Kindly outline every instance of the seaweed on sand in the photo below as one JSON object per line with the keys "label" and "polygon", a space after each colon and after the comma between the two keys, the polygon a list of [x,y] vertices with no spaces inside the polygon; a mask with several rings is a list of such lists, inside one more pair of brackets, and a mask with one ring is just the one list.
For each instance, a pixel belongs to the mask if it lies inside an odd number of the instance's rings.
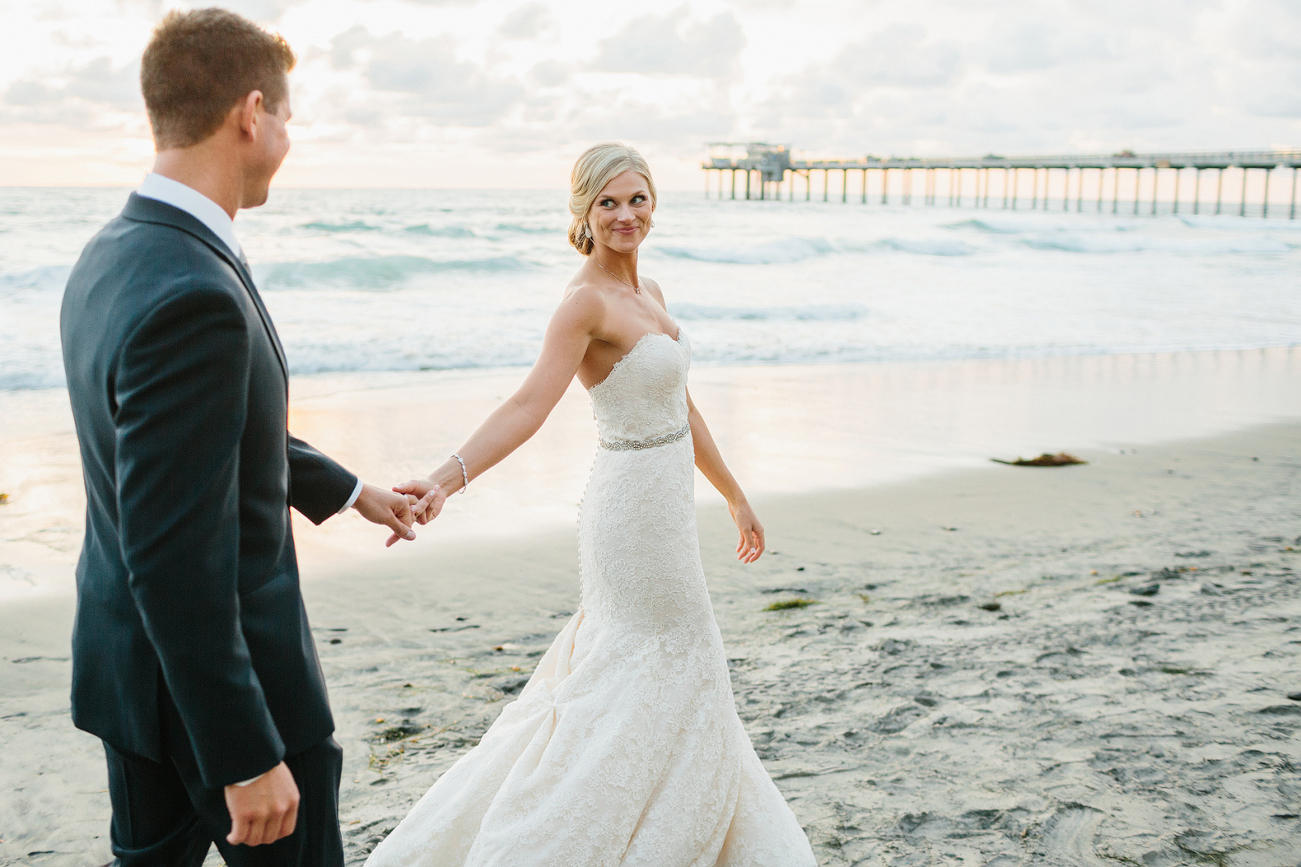
{"label": "seaweed on sand", "polygon": [[792,599],[774,602],[764,607],[763,611],[778,611],[804,608],[814,604],[818,604],[818,600],[803,598]]}
{"label": "seaweed on sand", "polygon": [[991,457],[991,461],[1006,465],[1021,466],[1051,467],[1084,464],[1088,462],[1064,452],[1060,452],[1056,454],[1044,453],[1038,457],[1030,459],[1024,459],[1019,457],[1013,461],[1009,461]]}

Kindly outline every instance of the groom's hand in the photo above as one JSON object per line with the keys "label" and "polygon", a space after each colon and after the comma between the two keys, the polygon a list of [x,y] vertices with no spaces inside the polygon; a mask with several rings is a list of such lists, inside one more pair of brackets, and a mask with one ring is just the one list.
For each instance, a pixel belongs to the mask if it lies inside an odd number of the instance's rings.
{"label": "groom's hand", "polygon": [[246,786],[229,785],[224,788],[225,799],[232,825],[227,841],[234,845],[258,846],[272,843],[294,832],[300,796],[293,775],[282,762]]}
{"label": "groom's hand", "polygon": [[440,514],[447,497],[438,485],[433,484],[429,479],[416,479],[394,487],[393,491],[406,496],[410,504],[415,521],[423,525],[433,520]]}
{"label": "groom's hand", "polygon": [[401,539],[414,540],[416,535],[411,526],[415,521],[412,503],[406,496],[371,485],[365,484],[353,507],[364,517],[371,522],[387,526],[392,530],[393,534],[386,543],[386,547],[394,544]]}

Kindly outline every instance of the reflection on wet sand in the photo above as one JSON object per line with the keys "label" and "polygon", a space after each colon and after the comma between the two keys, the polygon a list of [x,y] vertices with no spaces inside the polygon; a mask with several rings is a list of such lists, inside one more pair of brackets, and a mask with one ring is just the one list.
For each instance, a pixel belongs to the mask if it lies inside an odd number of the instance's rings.
{"label": "reflection on wet sand", "polygon": [[[1301,348],[1046,358],[1020,360],[695,368],[690,389],[735,474],[752,497],[877,485],[957,467],[988,466],[988,458],[1082,449],[1119,448],[1212,435],[1255,424],[1301,416]],[[426,473],[449,455],[522,380],[525,370],[346,374],[295,379],[290,429],[376,484],[392,484]],[[1,438],[0,490],[11,495],[0,511],[0,600],[53,589],[70,591],[84,500],[70,415],[62,391],[0,392]],[[454,500],[415,545],[471,543],[572,526],[596,446],[591,411],[582,388],[574,384],[536,437]],[[374,558],[404,556],[383,550],[382,534],[353,514],[315,528],[299,518],[297,537],[306,572]],[[718,497],[699,476],[697,493],[703,503]]]}

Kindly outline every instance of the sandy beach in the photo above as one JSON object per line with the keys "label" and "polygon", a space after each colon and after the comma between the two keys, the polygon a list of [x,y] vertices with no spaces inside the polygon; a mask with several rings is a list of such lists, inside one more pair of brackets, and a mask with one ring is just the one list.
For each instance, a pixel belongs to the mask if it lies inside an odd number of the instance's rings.
{"label": "sandy beach", "polygon": [[[717,368],[693,372],[692,389],[767,524],[771,553],[749,568],[732,560],[733,532],[718,498],[700,496],[701,545],[742,720],[825,865],[999,864],[1295,865],[1301,857],[1301,793],[1296,784],[1301,718],[1298,615],[1301,611],[1301,433],[1296,350],[847,368]],[[570,393],[539,441],[449,510],[448,521],[408,547],[380,553],[371,527],[346,519],[320,529],[300,524],[307,598],[346,756],[341,812],[350,863],[358,863],[440,773],[472,746],[518,688],[578,600],[572,512],[591,456],[591,421],[581,394]],[[9,434],[4,489],[17,494],[1,514],[0,564],[11,578],[0,625],[0,864],[95,865],[107,860],[108,805],[99,742],[73,729],[67,715],[69,573],[81,508],[66,474],[76,469],[55,399],[30,395]],[[462,378],[432,394],[429,380],[296,381],[295,430],[369,476],[405,477],[442,455],[514,380],[514,373]],[[1086,466],[1028,470],[987,460],[1060,449],[1087,459]],[[406,437],[388,411],[414,404],[424,439]]]}
{"label": "sandy beach", "polygon": [[[346,867],[410,847],[393,831],[441,778],[442,787],[408,828],[435,860],[461,843],[473,867],[809,867],[802,841],[767,780],[785,797],[820,867],[1301,867],[1301,0],[1101,4],[733,0],[652,4],[459,0],[0,0],[0,784],[0,867],[113,867],[106,744],[72,724],[73,624],[77,621],[77,719],[110,736],[119,842],[145,852],[170,803],[201,826],[174,784],[115,756],[189,731],[200,776],[222,782],[271,772],[275,726],[308,798],[293,845],[312,854],[336,849],[319,831],[326,690],[343,761],[338,807]],[[394,530],[365,520],[403,505],[395,490],[444,466],[464,485],[432,524]],[[282,785],[231,790],[236,840],[272,838]],[[487,470],[494,454],[564,389],[539,431]],[[735,505],[742,540],[720,493],[688,463],[692,443]],[[603,386],[554,380],[579,354]],[[280,452],[283,428],[334,461]],[[212,846],[201,867],[228,867]]]}

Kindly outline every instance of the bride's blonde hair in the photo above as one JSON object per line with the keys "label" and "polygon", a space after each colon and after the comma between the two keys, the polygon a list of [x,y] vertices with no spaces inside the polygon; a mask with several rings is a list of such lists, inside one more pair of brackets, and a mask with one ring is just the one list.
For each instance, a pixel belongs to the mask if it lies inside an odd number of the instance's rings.
{"label": "bride's blonde hair", "polygon": [[592,146],[579,157],[571,174],[571,190],[568,205],[572,218],[568,233],[569,242],[583,255],[590,255],[594,245],[593,239],[586,235],[587,215],[603,188],[614,178],[630,169],[643,176],[646,180],[653,210],[657,201],[657,191],[647,162],[636,150],[618,142],[606,142]]}

